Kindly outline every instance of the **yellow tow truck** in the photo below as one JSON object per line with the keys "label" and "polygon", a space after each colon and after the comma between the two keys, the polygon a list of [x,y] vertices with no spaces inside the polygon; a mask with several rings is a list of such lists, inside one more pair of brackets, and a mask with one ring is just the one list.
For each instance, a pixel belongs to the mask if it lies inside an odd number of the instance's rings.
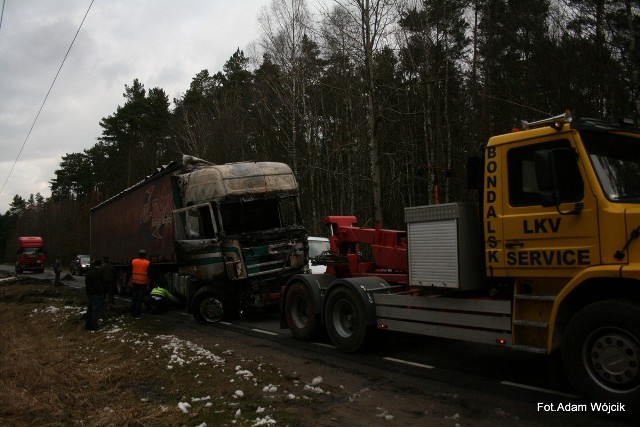
{"label": "yellow tow truck", "polygon": [[[330,216],[324,220],[329,229],[331,250],[314,261],[327,263],[326,275],[298,275],[289,280],[284,291],[282,323],[298,339],[311,340],[324,328],[337,349],[356,352],[373,332],[391,330],[491,344],[560,357],[565,371],[575,389],[592,401],[631,406],[640,403],[640,130],[627,123],[578,118],[566,114],[526,124],[520,130],[490,138],[484,149],[484,156],[469,163],[470,183],[476,183],[477,202],[405,207],[406,231],[356,227],[356,217]],[[364,260],[361,253],[372,253],[372,259]]]}

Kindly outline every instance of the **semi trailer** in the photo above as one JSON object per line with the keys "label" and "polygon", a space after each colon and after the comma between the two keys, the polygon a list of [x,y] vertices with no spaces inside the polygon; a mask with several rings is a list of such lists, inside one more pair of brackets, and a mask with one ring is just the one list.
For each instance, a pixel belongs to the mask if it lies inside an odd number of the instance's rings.
{"label": "semi trailer", "polygon": [[196,319],[203,323],[212,323],[237,316],[245,310],[259,310],[278,305],[282,287],[288,277],[308,270],[308,250],[306,230],[302,224],[298,201],[298,186],[293,173],[287,164],[272,162],[245,162],[216,165],[185,154],[182,159],[159,168],[147,178],[92,208],[90,212],[90,259],[108,260],[115,267],[117,292],[126,293],[130,288],[128,281],[132,259],[143,249],[151,262],[150,277],[153,286],[160,286],[183,298]]}

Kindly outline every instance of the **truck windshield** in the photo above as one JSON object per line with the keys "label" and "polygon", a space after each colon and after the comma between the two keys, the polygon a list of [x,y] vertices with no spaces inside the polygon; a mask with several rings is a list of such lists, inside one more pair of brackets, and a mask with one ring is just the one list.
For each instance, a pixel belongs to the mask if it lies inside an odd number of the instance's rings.
{"label": "truck windshield", "polygon": [[229,235],[237,234],[247,232],[253,232],[274,229],[296,224],[296,209],[295,198],[271,198],[248,201],[244,201],[221,204],[220,208],[222,220],[225,232]]}
{"label": "truck windshield", "polygon": [[30,255],[36,255],[40,253],[42,249],[38,248],[21,248],[20,252],[21,254]]}
{"label": "truck windshield", "polygon": [[583,132],[581,135],[590,159],[605,195],[611,202],[632,203],[640,203],[640,154],[640,138],[610,133]]}

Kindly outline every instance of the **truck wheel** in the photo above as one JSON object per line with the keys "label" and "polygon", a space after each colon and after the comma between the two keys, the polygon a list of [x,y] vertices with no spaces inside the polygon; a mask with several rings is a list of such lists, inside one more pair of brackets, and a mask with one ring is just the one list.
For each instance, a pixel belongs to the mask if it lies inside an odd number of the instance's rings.
{"label": "truck wheel", "polygon": [[193,314],[197,321],[203,324],[207,324],[216,323],[222,320],[232,320],[237,314],[237,310],[235,310],[229,300],[218,292],[212,289],[202,288],[194,295],[193,306]]}
{"label": "truck wheel", "polygon": [[610,402],[631,403],[640,401],[640,305],[619,300],[611,300],[592,304],[579,311],[569,322],[565,332],[562,353],[563,363],[570,381],[574,387],[595,401]]}
{"label": "truck wheel", "polygon": [[340,287],[329,294],[325,307],[324,316],[327,332],[332,342],[340,351],[347,352],[354,352],[361,348],[366,338],[368,328],[366,324],[364,303],[358,295],[352,290],[346,287]]}
{"label": "truck wheel", "polygon": [[292,284],[287,293],[284,305],[286,319],[289,329],[294,337],[299,340],[308,341],[315,339],[318,334],[319,320],[319,316],[315,309],[309,289],[302,282],[297,282]]}

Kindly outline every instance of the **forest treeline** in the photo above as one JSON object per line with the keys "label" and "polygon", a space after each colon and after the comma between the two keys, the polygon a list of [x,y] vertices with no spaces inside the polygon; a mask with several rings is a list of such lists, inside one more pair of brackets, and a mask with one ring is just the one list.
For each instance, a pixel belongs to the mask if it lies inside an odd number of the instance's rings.
{"label": "forest treeline", "polygon": [[148,88],[137,77],[124,86],[123,101],[112,114],[99,120],[102,132],[96,143],[81,152],[65,154],[50,181],[51,197],[15,195],[9,211],[0,216],[0,254],[6,262],[15,258],[15,238],[19,235],[42,235],[52,255],[61,256],[65,264],[76,254],[89,252],[89,209],[154,172],[155,168],[188,153],[218,164],[239,161],[282,161],[293,167],[300,186],[300,206],[310,234],[322,233],[321,219],[328,214],[355,214],[363,226],[380,222],[388,228],[403,228],[403,207],[465,200],[466,157],[482,154],[482,146],[492,134],[507,133],[524,119],[540,119],[571,110],[575,115],[614,119],[626,117],[638,123],[640,108],[640,0],[330,0],[312,14],[307,0],[273,0],[259,16],[260,36],[254,58],[230,47],[231,55],[221,71],[199,71],[180,97],[170,101],[162,87]]}

